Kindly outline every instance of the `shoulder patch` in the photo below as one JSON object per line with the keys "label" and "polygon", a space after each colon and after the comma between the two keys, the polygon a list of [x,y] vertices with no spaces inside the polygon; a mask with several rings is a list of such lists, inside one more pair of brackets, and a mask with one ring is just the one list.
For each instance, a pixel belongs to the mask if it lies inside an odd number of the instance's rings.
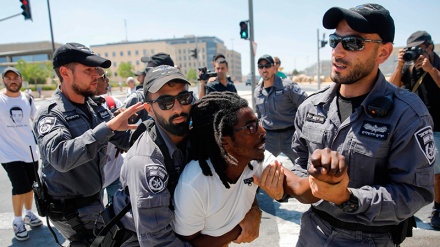
{"label": "shoulder patch", "polygon": [[56,119],[55,117],[45,117],[41,119],[40,120],[38,123],[38,131],[40,135],[42,135],[48,133],[52,128],[55,125]]}
{"label": "shoulder patch", "polygon": [[169,177],[167,172],[163,166],[157,165],[149,165],[146,169],[147,190],[152,193],[155,194],[159,193],[165,190],[166,189],[166,185]]}
{"label": "shoulder patch", "polygon": [[435,146],[434,141],[434,137],[432,129],[430,126],[428,126],[421,129],[414,134],[415,137],[422,152],[425,156],[431,165],[432,165],[435,160],[436,149]]}

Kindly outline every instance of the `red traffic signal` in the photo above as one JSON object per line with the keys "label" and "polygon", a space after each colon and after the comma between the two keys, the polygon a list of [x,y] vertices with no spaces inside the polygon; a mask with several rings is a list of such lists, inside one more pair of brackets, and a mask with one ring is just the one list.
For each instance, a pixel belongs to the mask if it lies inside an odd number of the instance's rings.
{"label": "red traffic signal", "polygon": [[22,15],[23,15],[25,20],[32,20],[31,10],[30,6],[30,2],[29,1],[31,0],[20,0],[21,4],[22,3],[21,7],[23,10]]}

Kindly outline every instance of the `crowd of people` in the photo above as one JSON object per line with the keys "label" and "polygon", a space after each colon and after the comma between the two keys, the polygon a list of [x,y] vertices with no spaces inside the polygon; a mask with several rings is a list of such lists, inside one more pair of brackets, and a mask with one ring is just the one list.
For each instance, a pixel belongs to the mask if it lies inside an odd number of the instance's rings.
{"label": "crowd of people", "polygon": [[[29,238],[25,225],[37,227],[43,223],[32,211],[33,183],[41,179],[45,198],[38,194],[36,202],[41,216],[45,216],[72,246],[226,246],[230,243],[249,243],[258,238],[262,213],[255,193],[259,187],[272,198],[282,203],[291,197],[311,206],[303,213],[297,246],[398,246],[411,232],[415,224],[414,214],[421,208],[435,201],[430,225],[440,229],[440,161],[437,150],[440,144],[439,121],[440,61],[430,35],[424,31],[417,31],[408,38],[407,48],[401,50],[396,70],[388,83],[378,67],[392,54],[395,29],[394,21],[388,10],[377,4],[364,4],[348,9],[333,6],[323,16],[323,26],[335,32],[329,36],[332,62],[331,86],[309,96],[296,84],[279,71],[281,59],[264,54],[257,61],[258,71],[262,79],[253,92],[256,106],[255,112],[239,94],[228,76],[228,62],[223,54],[215,54],[212,60],[216,76],[201,79],[199,98],[189,88],[190,83],[174,63],[169,54],[159,53],[141,60],[147,64],[145,70],[136,72],[138,87],[133,77],[128,78],[127,100],[123,103],[108,95],[108,79],[105,69],[111,66],[111,61],[96,55],[87,47],[78,43],[67,43],[54,51],[53,66],[60,82],[54,99],[41,106],[37,113],[33,99],[21,92],[22,76],[16,68],[6,68],[1,75],[7,91],[0,95],[0,113],[7,115],[0,122],[2,146],[0,160],[12,183],[12,202],[15,216],[13,223],[15,238],[22,241]],[[118,218],[118,233],[103,231],[113,225],[99,215],[105,210],[111,210]],[[276,157],[282,152],[293,161],[293,170],[286,169]],[[104,190],[108,191],[107,208],[103,203]],[[418,47],[420,51],[408,59],[408,51],[414,51]],[[41,177],[37,177],[38,159],[41,165]]]}

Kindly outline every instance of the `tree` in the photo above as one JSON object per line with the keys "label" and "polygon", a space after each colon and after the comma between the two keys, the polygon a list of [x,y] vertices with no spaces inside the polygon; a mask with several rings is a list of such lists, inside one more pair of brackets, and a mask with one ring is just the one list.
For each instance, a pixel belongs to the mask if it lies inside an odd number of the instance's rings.
{"label": "tree", "polygon": [[292,73],[294,76],[299,74],[299,73],[295,68]]}
{"label": "tree", "polygon": [[123,78],[128,78],[126,77],[134,76],[134,67],[128,62],[121,62],[117,70],[119,76]]}
{"label": "tree", "polygon": [[197,73],[195,69],[196,68],[190,68],[187,73],[186,78],[190,81],[196,81],[197,79]]}
{"label": "tree", "polygon": [[23,80],[28,81],[33,81],[36,86],[37,83],[44,84],[46,80],[46,79],[50,77],[53,73],[52,64],[51,62],[39,63],[28,63],[24,60],[19,60],[17,63],[16,67],[20,72],[22,74]]}

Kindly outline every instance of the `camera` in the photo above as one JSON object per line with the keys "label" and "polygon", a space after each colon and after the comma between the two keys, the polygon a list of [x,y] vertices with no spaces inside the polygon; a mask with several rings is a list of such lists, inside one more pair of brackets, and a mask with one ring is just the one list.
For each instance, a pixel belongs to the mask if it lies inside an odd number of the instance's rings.
{"label": "camera", "polygon": [[198,80],[201,80],[206,81],[211,77],[216,77],[217,75],[217,73],[215,72],[211,72],[206,68],[208,67],[202,67],[197,69],[202,73],[199,76]]}
{"label": "camera", "polygon": [[411,47],[406,50],[403,56],[403,60],[406,61],[413,61],[417,59],[423,52],[423,51],[420,47],[416,46],[415,47]]}

